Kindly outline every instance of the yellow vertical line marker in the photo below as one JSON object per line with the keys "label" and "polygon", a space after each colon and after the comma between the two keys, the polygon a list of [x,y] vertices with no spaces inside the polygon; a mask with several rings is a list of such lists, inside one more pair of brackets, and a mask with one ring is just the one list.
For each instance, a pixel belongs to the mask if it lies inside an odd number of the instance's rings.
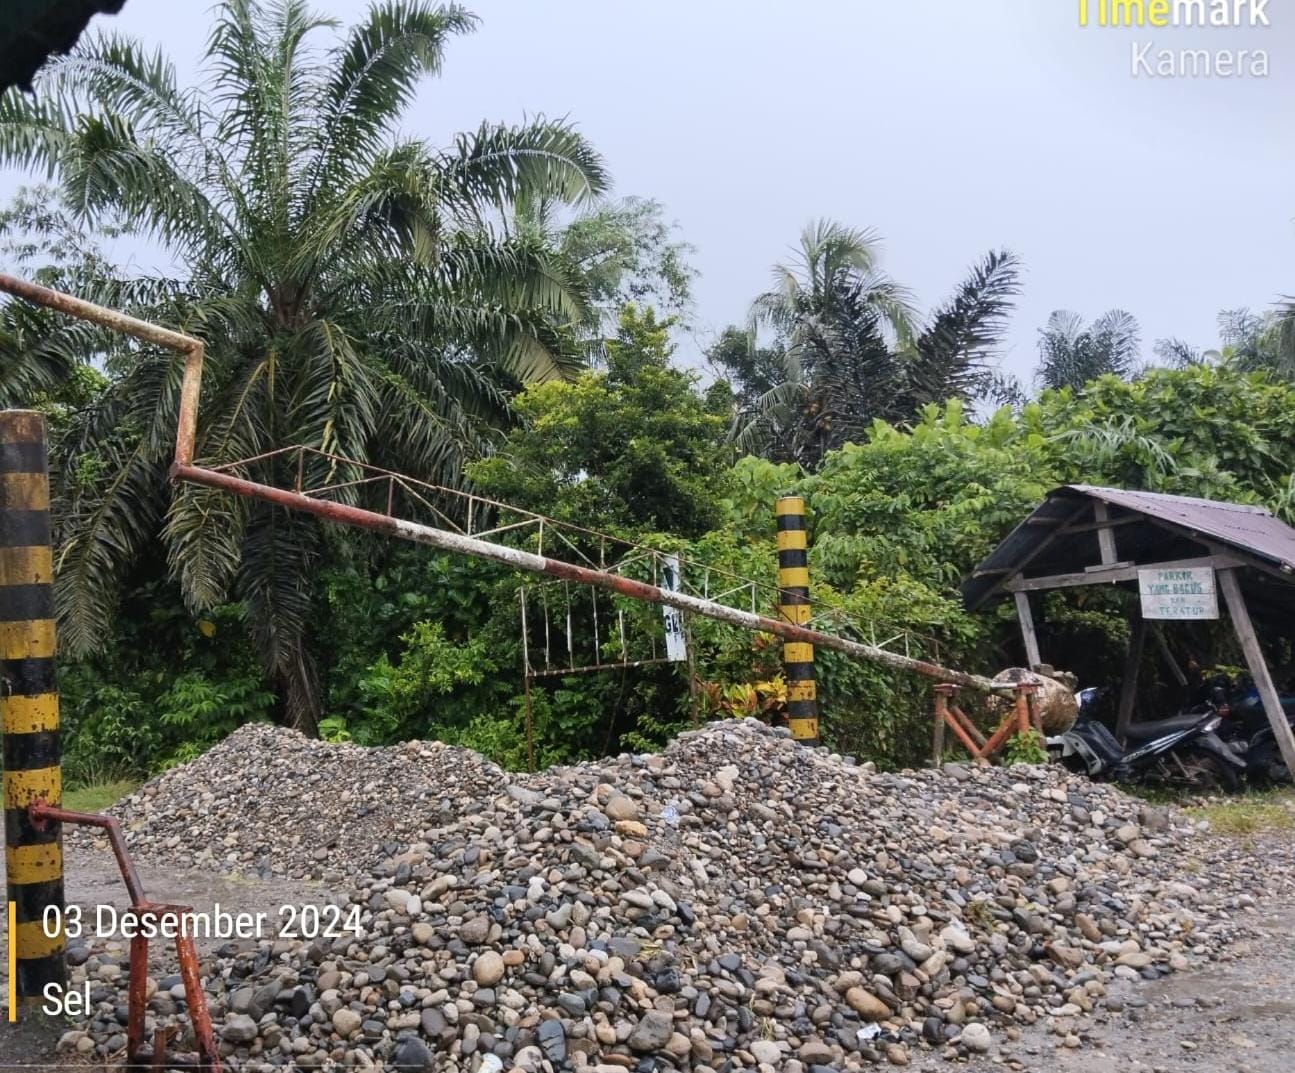
{"label": "yellow vertical line marker", "polygon": [[18,1019],[17,980],[17,903],[11,900],[7,904],[8,999],[8,1022],[15,1023]]}

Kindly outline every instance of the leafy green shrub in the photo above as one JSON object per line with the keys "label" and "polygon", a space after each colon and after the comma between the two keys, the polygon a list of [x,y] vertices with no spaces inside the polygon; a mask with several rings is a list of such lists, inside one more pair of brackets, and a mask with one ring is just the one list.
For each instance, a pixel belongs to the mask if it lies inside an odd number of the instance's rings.
{"label": "leafy green shrub", "polygon": [[1004,759],[1007,764],[1042,764],[1048,761],[1048,753],[1041,734],[1036,729],[1032,729],[1012,735],[1007,741],[1004,751]]}

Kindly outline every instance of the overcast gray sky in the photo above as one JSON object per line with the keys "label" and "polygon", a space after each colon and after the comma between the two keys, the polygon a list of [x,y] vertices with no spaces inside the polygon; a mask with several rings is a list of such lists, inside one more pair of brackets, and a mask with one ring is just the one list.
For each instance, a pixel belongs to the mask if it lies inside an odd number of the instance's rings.
{"label": "overcast gray sky", "polygon": [[[619,193],[656,197],[697,251],[697,334],[682,356],[744,312],[807,221],[819,215],[878,230],[885,237],[885,266],[928,307],[946,296],[970,264],[991,246],[1008,246],[1024,258],[1026,280],[1004,357],[1004,367],[1026,376],[1034,363],[1036,332],[1053,308],[1073,308],[1089,318],[1118,305],[1140,318],[1145,344],[1172,333],[1199,345],[1214,344],[1216,311],[1242,305],[1261,308],[1295,288],[1295,3],[1269,0],[1271,27],[1236,30],[1079,28],[1077,0],[658,0],[648,5],[599,0],[467,0],[483,21],[477,34],[451,44],[444,77],[426,87],[408,118],[408,129],[441,142],[484,118],[511,120],[536,112],[573,117],[606,156]],[[1137,40],[1165,48],[1264,48],[1270,56],[1268,78],[1133,78],[1131,44]],[[203,0],[128,0],[121,15],[94,20],[166,46],[181,63],[196,62],[206,37],[209,4]],[[365,0],[316,0],[316,7],[349,22],[366,6]]]}

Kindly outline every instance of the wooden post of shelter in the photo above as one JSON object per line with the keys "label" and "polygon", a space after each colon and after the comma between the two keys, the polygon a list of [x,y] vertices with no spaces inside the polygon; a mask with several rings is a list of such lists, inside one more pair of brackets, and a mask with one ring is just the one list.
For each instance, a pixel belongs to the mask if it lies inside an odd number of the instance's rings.
{"label": "wooden post of shelter", "polygon": [[1035,624],[1033,618],[1029,595],[1026,591],[1016,591],[1015,596],[1015,601],[1019,623],[1021,628],[1028,668],[1032,670],[1042,662]]}
{"label": "wooden post of shelter", "polygon": [[1116,737],[1123,743],[1127,735],[1132,718],[1136,696],[1137,682],[1148,630],[1148,624],[1141,614],[1140,610],[1135,604],[1131,626],[1131,633],[1123,671],[1115,732]]}
{"label": "wooden post of shelter", "polygon": [[1231,620],[1283,758],[1290,773],[1295,779],[1295,737],[1285,715],[1283,707],[1265,659],[1234,569],[1218,570],[1218,578],[1224,594]]}

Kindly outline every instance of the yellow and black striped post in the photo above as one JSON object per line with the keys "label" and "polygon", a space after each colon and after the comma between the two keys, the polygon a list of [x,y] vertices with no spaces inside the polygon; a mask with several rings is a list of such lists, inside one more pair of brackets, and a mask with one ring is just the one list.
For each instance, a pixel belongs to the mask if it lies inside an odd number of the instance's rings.
{"label": "yellow and black striped post", "polygon": [[[39,1000],[47,983],[65,984],[64,947],[61,924],[64,895],[61,825],[50,822],[38,830],[28,818],[27,806],[38,800],[61,806],[59,707],[56,685],[47,453],[44,417],[33,411],[0,410],[0,721],[3,727],[3,781],[11,952],[9,963],[16,971],[8,992],[21,1006]],[[45,934],[44,912],[49,905],[58,906],[58,934],[52,939]]]}
{"label": "yellow and black striped post", "polygon": [[[776,504],[780,615],[787,622],[808,626],[810,619],[809,574],[807,552],[807,535],[804,499],[788,495],[779,499]],[[782,650],[788,689],[788,711],[790,728],[794,739],[813,746],[819,743],[818,713],[813,644],[786,641]]]}

